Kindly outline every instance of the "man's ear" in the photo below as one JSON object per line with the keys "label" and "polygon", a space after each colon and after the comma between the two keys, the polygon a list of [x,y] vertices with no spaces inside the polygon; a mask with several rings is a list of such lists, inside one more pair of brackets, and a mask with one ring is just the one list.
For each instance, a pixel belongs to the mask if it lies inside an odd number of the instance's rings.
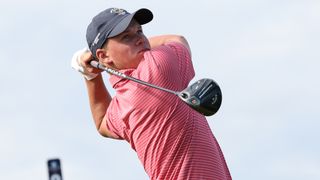
{"label": "man's ear", "polygon": [[96,52],[96,57],[100,60],[101,59],[105,59],[107,55],[106,53],[108,53],[103,49],[97,49]]}
{"label": "man's ear", "polygon": [[106,64],[111,65],[113,63],[111,59],[108,54],[108,52],[104,49],[97,49],[96,52],[96,57],[98,58],[99,62],[102,62],[105,66]]}

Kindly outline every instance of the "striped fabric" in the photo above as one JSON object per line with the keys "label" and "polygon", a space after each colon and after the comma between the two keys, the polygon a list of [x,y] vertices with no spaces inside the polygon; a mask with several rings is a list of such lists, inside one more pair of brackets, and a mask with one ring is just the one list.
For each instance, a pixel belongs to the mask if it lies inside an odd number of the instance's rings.
{"label": "striped fabric", "polygon": [[[141,85],[131,81],[121,79],[115,76],[111,76],[110,81],[116,91],[116,95],[110,104],[105,118],[108,118],[107,126],[113,135],[125,140],[129,142],[131,146],[136,152],[147,173],[152,180],[220,180],[231,179],[225,160],[218,144],[204,116],[198,113],[189,107],[175,95],[155,89]],[[187,87],[189,82],[194,76],[194,71],[190,55],[185,47],[178,43],[170,43],[152,50],[145,53],[144,58],[137,69],[130,69],[121,72],[126,74],[162,87],[168,88],[176,91],[180,91]]]}

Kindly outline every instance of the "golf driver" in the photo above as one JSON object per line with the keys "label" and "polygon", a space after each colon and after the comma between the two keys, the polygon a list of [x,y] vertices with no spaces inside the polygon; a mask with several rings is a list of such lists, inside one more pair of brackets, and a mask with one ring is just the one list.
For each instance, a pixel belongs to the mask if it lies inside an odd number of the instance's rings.
{"label": "golf driver", "polygon": [[157,86],[141,80],[126,75],[122,73],[112,69],[104,66],[100,64],[96,61],[91,61],[90,64],[94,67],[105,71],[109,73],[120,77],[126,79],[154,88],[170,93],[175,94],[192,108],[198,112],[206,116],[211,116],[215,114],[219,109],[221,105],[222,99],[222,95],[221,90],[219,86],[216,82],[211,79],[206,79],[208,78],[201,79],[187,87],[187,88],[180,92],[172,90]]}

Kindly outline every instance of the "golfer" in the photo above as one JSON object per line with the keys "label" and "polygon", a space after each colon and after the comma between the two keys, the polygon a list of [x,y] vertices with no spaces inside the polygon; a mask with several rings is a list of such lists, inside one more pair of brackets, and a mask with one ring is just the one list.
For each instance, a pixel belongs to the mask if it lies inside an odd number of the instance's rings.
{"label": "golfer", "polygon": [[148,38],[144,35],[141,25],[148,23],[154,18],[151,11],[147,9],[140,9],[132,14],[123,9],[115,8],[109,8],[96,15],[88,26],[86,36],[89,50],[81,50],[75,53],[72,59],[72,67],[84,74],[92,115],[98,132],[105,137],[127,141],[136,153],[150,179],[157,180],[229,180],[231,177],[221,149],[210,128],[205,117],[191,108],[178,97],[172,94],[142,85],[137,83],[114,75],[110,75],[109,82],[115,90],[115,94],[112,98],[105,86],[101,73],[102,71],[91,66],[89,61],[94,60],[105,66],[146,82],[176,91],[181,91],[186,88],[195,74],[192,63],[190,48],[185,38],[179,35],[164,35]]}

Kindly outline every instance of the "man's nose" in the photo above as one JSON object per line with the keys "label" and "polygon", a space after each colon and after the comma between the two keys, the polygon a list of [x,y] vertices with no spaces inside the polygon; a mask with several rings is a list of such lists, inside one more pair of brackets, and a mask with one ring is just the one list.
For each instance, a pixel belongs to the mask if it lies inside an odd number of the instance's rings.
{"label": "man's nose", "polygon": [[140,45],[141,44],[145,42],[143,41],[145,41],[143,36],[139,34],[138,33],[137,38],[136,45]]}

